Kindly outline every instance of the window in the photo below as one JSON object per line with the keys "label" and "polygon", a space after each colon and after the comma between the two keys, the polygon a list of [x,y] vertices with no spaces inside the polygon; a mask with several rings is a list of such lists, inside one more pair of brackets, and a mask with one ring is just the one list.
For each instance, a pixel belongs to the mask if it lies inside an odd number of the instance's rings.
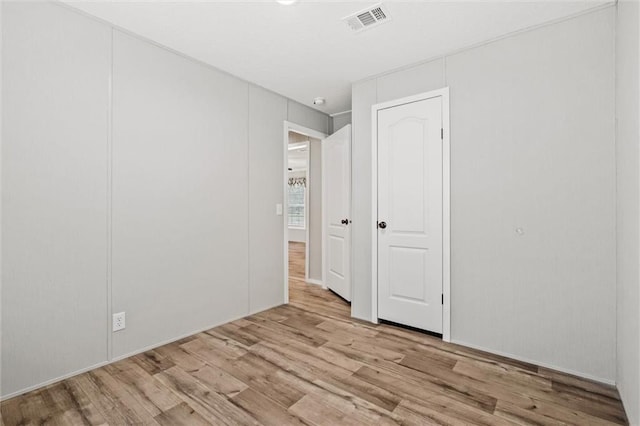
{"label": "window", "polygon": [[290,178],[288,188],[288,227],[305,229],[305,202],[306,180],[305,178]]}

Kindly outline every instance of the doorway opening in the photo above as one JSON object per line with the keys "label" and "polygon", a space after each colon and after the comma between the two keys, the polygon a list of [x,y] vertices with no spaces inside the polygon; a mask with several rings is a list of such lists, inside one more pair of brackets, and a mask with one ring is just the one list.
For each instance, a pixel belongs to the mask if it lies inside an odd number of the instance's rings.
{"label": "doorway opening", "polygon": [[325,134],[285,121],[284,148],[284,206],[283,210],[284,224],[285,298],[285,303],[289,303],[290,282],[300,285],[323,285],[322,272],[323,251],[322,238],[322,193],[321,140],[325,138]]}

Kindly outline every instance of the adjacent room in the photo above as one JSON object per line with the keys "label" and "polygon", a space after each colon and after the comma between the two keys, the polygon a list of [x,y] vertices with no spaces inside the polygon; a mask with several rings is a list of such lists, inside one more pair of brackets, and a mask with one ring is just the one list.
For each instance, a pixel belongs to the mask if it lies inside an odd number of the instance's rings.
{"label": "adjacent room", "polygon": [[[289,130],[287,142],[288,163],[286,179],[287,201],[287,223],[285,239],[288,243],[288,280],[297,279],[309,284],[322,285],[322,176],[321,153],[321,140]],[[326,137],[307,128],[307,132]]]}
{"label": "adjacent room", "polygon": [[210,0],[206,1],[1,0],[0,301],[0,426],[35,425],[615,425],[640,426],[640,6],[639,0],[429,1]]}

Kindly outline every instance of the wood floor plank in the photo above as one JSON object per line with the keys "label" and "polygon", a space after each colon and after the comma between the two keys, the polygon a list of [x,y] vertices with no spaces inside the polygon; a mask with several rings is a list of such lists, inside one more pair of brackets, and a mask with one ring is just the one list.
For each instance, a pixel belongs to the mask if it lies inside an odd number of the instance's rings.
{"label": "wood floor plank", "polygon": [[[142,424],[153,425],[157,424],[149,414],[138,409],[138,403],[130,404],[127,397],[123,402],[118,397],[100,378],[99,370],[95,370],[91,372],[68,379],[73,385],[82,390],[108,424],[114,425],[119,424]],[[142,417],[138,416],[137,412],[142,412]]]}
{"label": "wood floor plank", "polygon": [[155,376],[159,382],[163,383],[187,404],[211,424],[236,425],[255,425],[259,424],[253,417],[235,405],[227,398],[210,389],[187,373],[176,366],[159,373]]}
{"label": "wood floor plank", "polygon": [[[314,379],[318,374],[309,373],[310,368],[303,368],[299,362],[286,362],[282,365],[278,364],[283,369],[277,371],[274,378],[281,382],[290,388],[299,390],[304,395],[313,395],[325,404],[347,414],[349,418],[359,420],[359,424],[376,424],[389,425],[398,423],[391,419],[392,414],[388,411],[347,390],[342,389],[324,381]],[[261,351],[259,354],[270,361],[277,363],[277,356],[275,361],[270,357],[278,353]],[[324,377],[331,377],[332,370],[325,374],[320,375]]]}
{"label": "wood floor plank", "polygon": [[249,386],[225,371],[215,366],[206,365],[201,368],[190,373],[193,376],[209,388],[229,398],[231,398],[246,389]]}
{"label": "wood floor plank", "polygon": [[186,403],[182,403],[156,416],[155,419],[160,425],[173,426],[177,424],[199,426],[207,426],[211,424]]}
{"label": "wood floor plank", "polygon": [[20,404],[20,409],[26,424],[32,424],[36,425],[41,424],[45,424],[52,421],[55,415],[59,413],[58,407],[48,407],[43,397],[43,391],[38,391],[33,397],[22,401]]}
{"label": "wood floor plank", "polygon": [[[575,388],[565,391],[554,388],[551,384],[539,386],[529,378],[517,382],[514,377],[504,377],[505,372],[498,372],[493,369],[486,371],[488,365],[479,363],[471,364],[460,362],[454,367],[454,371],[461,372],[467,377],[477,379],[485,383],[485,385],[473,386],[477,388],[488,388],[503,401],[526,409],[531,406],[537,406],[544,405],[548,407],[557,407],[556,412],[566,411],[584,414],[586,418],[594,417],[618,423],[626,423],[625,414],[618,400],[603,397],[599,400],[591,398],[592,394],[585,395],[581,392],[574,392]],[[522,403],[518,395],[527,395],[529,402]],[[510,390],[508,394],[504,392],[504,388]]]}
{"label": "wood floor plank", "polygon": [[403,358],[400,362],[401,365],[429,374],[431,367],[436,366],[443,369],[453,369],[458,362],[459,361],[440,355],[435,355],[422,353],[410,352],[405,354]]}
{"label": "wood floor plank", "polygon": [[233,323],[229,323],[218,327],[213,330],[219,334],[228,338],[232,339],[248,348],[257,343],[261,341],[260,339],[250,335],[242,331],[242,326]]}
{"label": "wood floor plank", "polygon": [[262,340],[287,341],[299,342],[312,347],[317,347],[322,345],[328,341],[326,339],[316,336],[310,335],[301,330],[288,326],[279,322],[265,321],[257,321],[253,324],[243,328],[243,330],[258,337],[262,338]]}
{"label": "wood floor plank", "polygon": [[153,375],[168,368],[170,368],[175,365],[174,363],[156,351],[152,350],[131,357],[132,361],[139,365],[142,368],[150,375]]}
{"label": "wood floor plank", "polygon": [[174,407],[183,401],[178,398],[164,386],[160,386],[158,382],[141,367],[130,358],[113,364],[105,368],[116,381],[123,388],[147,410],[151,415],[155,416]]}
{"label": "wood floor plank", "polygon": [[609,426],[618,423],[613,423],[603,419],[578,411],[572,410],[542,401],[535,401],[530,405],[525,407],[500,400],[497,405],[494,414],[515,424],[528,425],[533,424],[548,425],[567,424],[576,425]]}
{"label": "wood floor plank", "polygon": [[400,363],[404,358],[405,354],[394,350],[388,349],[382,346],[376,344],[371,340],[362,340],[356,339],[352,344],[348,345],[351,349],[361,352],[370,354],[380,358],[384,360],[389,361],[396,363]]}
{"label": "wood floor plank", "polygon": [[305,279],[305,258],[306,244],[303,242],[294,242],[290,241],[288,244],[289,254],[289,277],[298,278]]}
{"label": "wood floor plank", "polygon": [[203,342],[208,346],[215,349],[219,352],[230,358],[238,358],[246,354],[247,350],[240,344],[224,336],[218,335],[213,331],[209,332],[206,331],[197,335],[199,341]]}
{"label": "wood floor plank", "polygon": [[195,371],[207,364],[200,358],[195,356],[180,345],[176,343],[157,348],[156,351],[165,357],[185,371],[189,372],[191,371]]}
{"label": "wood floor plank", "polygon": [[[347,347],[336,345],[332,345],[334,349],[342,352],[347,356],[352,357],[377,370],[383,370],[397,378],[425,388],[436,394],[451,394],[463,401],[475,396],[477,403],[484,406],[486,410],[491,410],[495,403],[495,398],[482,391],[480,386],[472,387],[473,380],[468,378],[464,380],[459,376],[455,375],[450,369],[440,367],[435,363],[430,365],[428,374],[385,359],[375,353],[375,347],[367,350],[358,349],[351,346]],[[484,385],[484,383],[475,381],[477,385]],[[355,374],[357,376],[365,370],[361,370]]]}
{"label": "wood floor plank", "polygon": [[100,414],[84,393],[72,382],[68,381],[64,381],[46,389],[54,403],[64,412],[62,416],[64,424],[66,419],[73,418],[73,423],[69,422],[66,424],[80,424],[99,425],[106,424],[105,419]]}
{"label": "wood floor plank", "polygon": [[323,387],[322,383],[327,383],[334,387],[350,393],[379,407],[384,410],[391,412],[395,409],[401,400],[399,396],[385,389],[362,380],[352,375],[348,377],[340,379],[336,379],[329,377],[325,377],[320,381],[313,382]]}
{"label": "wood floor plank", "polygon": [[289,412],[301,418],[306,422],[312,425],[321,426],[333,426],[337,425],[350,426],[362,425],[363,424],[355,419],[350,417],[345,413],[320,402],[313,396],[306,395],[299,401],[289,409]]}
{"label": "wood floor plank", "polygon": [[251,388],[248,388],[231,398],[235,403],[251,414],[262,424],[266,426],[271,426],[292,425],[296,426],[305,424],[299,418],[293,415],[286,409],[277,403],[261,393]]}
{"label": "wood floor plank", "polygon": [[311,393],[317,396],[323,403],[347,414],[352,418],[359,420],[361,424],[394,425],[401,424],[400,418],[396,416],[390,411],[339,387],[331,384],[323,380],[317,380],[313,382],[317,387]]}
{"label": "wood floor plank", "polygon": [[264,342],[255,346],[253,352],[286,370],[292,366],[298,367],[298,371],[304,371],[309,378],[329,376],[342,378],[351,376],[354,371],[337,365],[315,356],[300,352],[295,350],[295,347],[284,345],[279,346],[270,342]]}
{"label": "wood floor plank", "polygon": [[417,413],[402,406],[398,406],[393,412],[402,420],[402,424],[406,426],[429,426],[433,425],[462,426],[466,426],[466,424],[461,421],[457,421],[452,418],[443,419],[445,416],[440,413],[434,412],[434,418],[421,413]]}
{"label": "wood floor plank", "polygon": [[179,346],[184,350],[194,357],[205,363],[213,364],[214,363],[217,365],[222,363],[231,362],[239,357],[229,354],[228,352],[222,351],[217,347],[213,345],[209,342],[201,338],[197,338]]}
{"label": "wood floor plank", "polygon": [[531,396],[536,396],[543,397],[552,391],[552,385],[550,381],[545,378],[529,374],[525,371],[521,370],[517,370],[513,371],[485,363],[480,363],[472,361],[458,361],[455,365],[452,370],[457,373],[460,380],[468,381],[471,385],[490,387],[499,386]]}
{"label": "wood floor plank", "polygon": [[549,379],[556,383],[560,383],[582,389],[593,393],[597,393],[612,399],[618,399],[619,397],[618,392],[614,386],[600,383],[590,380],[542,367],[539,366],[538,373],[541,376]]}
{"label": "wood floor plank", "polygon": [[228,425],[460,425],[558,425],[607,425],[628,423],[617,390],[610,386],[478,350],[444,342],[437,337],[385,324],[376,325],[351,318],[349,305],[331,292],[304,282],[304,245],[291,251],[297,271],[290,281],[290,303],[225,324],[118,362],[5,401],[0,404],[0,426],[40,424],[62,425],[195,424]]}
{"label": "wood floor plank", "polygon": [[97,386],[97,392],[93,393],[96,398],[99,397],[99,393],[104,394],[110,394],[115,403],[113,407],[120,411],[125,408],[127,422],[153,425],[158,423],[153,418],[154,410],[147,410],[137,397],[131,394],[113,374],[113,370],[107,368],[103,368],[92,371],[89,375]]}
{"label": "wood floor plank", "polygon": [[[388,393],[354,377],[349,372],[346,376],[331,369],[325,372],[317,373],[310,365],[299,362],[291,362],[285,357],[280,357],[279,353],[270,348],[265,347],[258,354],[282,368],[276,375],[286,385],[300,391],[302,395],[315,394],[328,403],[332,401],[338,404],[345,404],[349,407],[353,405],[358,406],[362,410],[376,412],[376,417],[389,415],[388,406],[398,404]],[[317,379],[322,376],[322,380]]]}
{"label": "wood floor plank", "polygon": [[366,366],[360,369],[355,375],[363,380],[378,386],[383,387],[405,398],[410,398],[418,403],[432,400],[435,396],[443,400],[449,400],[453,405],[456,401],[460,407],[473,408],[477,411],[481,411],[492,414],[497,403],[497,399],[481,392],[466,388],[462,388],[450,385],[446,383],[434,384],[430,382],[425,382],[418,384],[415,380],[396,375],[388,371],[379,370]]}
{"label": "wood floor plank", "polygon": [[81,415],[78,411],[72,409],[67,411],[59,413],[53,416],[50,422],[44,424],[51,425],[58,425],[62,426],[73,425],[91,425],[86,418]]}
{"label": "wood floor plank", "polygon": [[322,318],[325,320],[323,322],[317,325],[317,327],[324,330],[328,332],[334,332],[338,330],[346,333],[351,336],[360,336],[365,338],[369,338],[377,336],[379,332],[369,327],[366,327],[355,322],[348,322],[338,321],[334,319],[328,318]]}
{"label": "wood floor plank", "polygon": [[285,408],[288,408],[304,396],[303,392],[284,381],[278,372],[282,370],[272,363],[253,353],[249,353],[232,363],[227,363],[220,366],[226,371],[237,378],[241,380],[255,390],[270,398],[280,404]]}
{"label": "wood floor plank", "polygon": [[[20,404],[24,398],[13,398],[3,402],[0,406],[0,417],[5,425],[23,425],[27,424],[26,420],[23,415],[20,408]],[[29,397],[32,397],[33,395],[29,393]]]}
{"label": "wood floor plank", "polygon": [[[423,424],[464,425],[499,426],[506,426],[512,424],[507,420],[484,412],[462,404],[457,404],[446,398],[435,396],[419,403],[412,399],[404,399],[393,412],[402,418],[413,419],[412,423]],[[420,418],[424,419],[424,423],[418,422]]]}

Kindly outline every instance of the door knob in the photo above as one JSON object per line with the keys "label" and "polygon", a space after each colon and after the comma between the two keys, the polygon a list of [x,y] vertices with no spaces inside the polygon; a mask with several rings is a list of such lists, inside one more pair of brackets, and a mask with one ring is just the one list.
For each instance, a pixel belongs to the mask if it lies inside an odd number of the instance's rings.
{"label": "door knob", "polygon": [[387,226],[386,222],[382,221],[378,223],[378,227],[382,229],[385,229]]}
{"label": "door knob", "polygon": [[341,220],[341,223],[345,225],[348,225],[349,224],[349,220],[348,219],[345,219]]}

